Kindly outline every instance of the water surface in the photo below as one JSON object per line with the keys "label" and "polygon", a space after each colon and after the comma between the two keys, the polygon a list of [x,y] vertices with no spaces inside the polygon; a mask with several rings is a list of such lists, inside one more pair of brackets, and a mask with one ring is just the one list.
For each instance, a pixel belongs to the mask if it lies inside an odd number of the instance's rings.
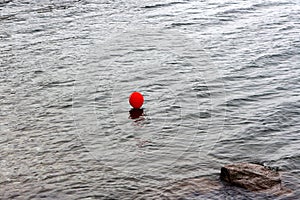
{"label": "water surface", "polygon": [[[217,181],[221,166],[234,162],[255,162],[280,169],[283,174],[283,184],[295,191],[288,197],[276,197],[283,199],[296,199],[300,194],[299,186],[300,148],[299,136],[300,124],[300,75],[300,2],[290,0],[264,1],[147,1],[74,1],[29,1],[0,0],[0,85],[1,89],[0,98],[1,105],[0,140],[1,151],[0,194],[6,199],[153,199],[171,198],[165,189],[183,180],[204,176]],[[192,189],[179,194],[182,198],[199,199],[276,198],[272,196],[256,194],[235,188],[225,188],[207,193],[193,193]],[[145,100],[142,116],[134,119],[130,116],[128,98],[133,90],[143,93]]]}

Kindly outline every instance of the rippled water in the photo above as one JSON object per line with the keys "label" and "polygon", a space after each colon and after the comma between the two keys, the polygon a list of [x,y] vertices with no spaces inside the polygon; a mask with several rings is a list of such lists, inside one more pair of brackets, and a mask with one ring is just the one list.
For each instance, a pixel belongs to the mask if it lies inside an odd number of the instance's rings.
{"label": "rippled water", "polygon": [[[251,199],[275,197],[252,193],[236,188],[227,187],[208,192],[198,192],[190,185],[181,190],[176,187],[186,180],[205,177],[217,181],[221,166],[228,163],[245,161],[261,163],[273,167],[278,167],[282,171],[283,185],[293,190],[292,195],[277,197],[281,199],[297,199],[300,194],[300,140],[300,85],[300,2],[291,0],[263,1],[173,1],[151,0],[106,1],[78,0],[32,1],[2,0],[0,4],[0,70],[1,82],[0,145],[1,149],[0,194],[5,199],[169,199],[177,198],[196,199]],[[128,96],[135,90],[144,94],[143,115],[136,119],[130,119]]]}

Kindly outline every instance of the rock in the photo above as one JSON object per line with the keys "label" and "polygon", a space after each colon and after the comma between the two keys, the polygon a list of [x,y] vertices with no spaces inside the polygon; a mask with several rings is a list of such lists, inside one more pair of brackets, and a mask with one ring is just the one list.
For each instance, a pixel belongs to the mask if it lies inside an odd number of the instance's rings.
{"label": "rock", "polygon": [[262,192],[277,194],[285,194],[290,192],[289,190],[282,187],[281,184],[281,178],[279,172],[270,169],[261,165],[248,163],[238,163],[234,164],[227,165],[221,168],[221,173],[220,178],[225,181],[233,185],[241,187],[247,189],[251,191]]}

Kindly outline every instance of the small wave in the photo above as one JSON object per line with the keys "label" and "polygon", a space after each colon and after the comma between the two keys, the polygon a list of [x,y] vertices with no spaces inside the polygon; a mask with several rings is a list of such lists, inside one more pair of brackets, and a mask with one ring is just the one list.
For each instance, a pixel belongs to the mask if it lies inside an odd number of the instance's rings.
{"label": "small wave", "polygon": [[184,4],[187,2],[172,2],[168,3],[160,3],[152,5],[147,5],[141,8],[149,9],[158,8],[171,6],[180,4]]}
{"label": "small wave", "polygon": [[284,53],[277,54],[273,54],[263,55],[257,58],[254,62],[255,64],[260,66],[263,65],[278,65],[282,62],[287,60],[293,56],[293,53],[291,52],[282,52]]}
{"label": "small wave", "polygon": [[66,86],[73,86],[73,85],[75,81],[76,80],[68,80],[64,81],[53,81],[43,85],[45,87],[51,87]]}
{"label": "small wave", "polygon": [[231,107],[240,107],[241,105],[250,104],[254,102],[257,102],[257,100],[246,97],[243,97],[239,98],[235,98],[231,100],[229,100],[226,102],[226,106]]}
{"label": "small wave", "polygon": [[6,6],[4,5],[13,1],[14,0],[3,0],[1,1],[0,2],[0,6]]}
{"label": "small wave", "polygon": [[271,2],[267,1],[269,2],[265,2],[254,4],[251,6],[254,8],[265,8],[278,6],[287,5],[292,5],[295,3],[289,2]]}
{"label": "small wave", "polygon": [[186,26],[198,24],[199,23],[191,22],[181,22],[177,23],[172,23],[171,26],[173,27]]}
{"label": "small wave", "polygon": [[12,36],[10,34],[6,32],[2,32],[2,34],[0,31],[0,38],[2,39],[9,38]]}
{"label": "small wave", "polygon": [[245,8],[238,8],[226,10],[222,12],[218,13],[221,14],[241,14],[252,13],[256,10],[252,7],[249,7]]}

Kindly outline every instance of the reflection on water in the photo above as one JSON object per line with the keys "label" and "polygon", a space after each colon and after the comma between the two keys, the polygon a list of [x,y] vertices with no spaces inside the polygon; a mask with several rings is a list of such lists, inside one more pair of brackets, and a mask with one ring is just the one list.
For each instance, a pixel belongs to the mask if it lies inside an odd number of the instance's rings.
{"label": "reflection on water", "polygon": [[142,109],[137,109],[133,108],[129,111],[130,115],[129,117],[132,119],[136,119],[133,121],[140,121],[145,119],[144,116],[144,110]]}

